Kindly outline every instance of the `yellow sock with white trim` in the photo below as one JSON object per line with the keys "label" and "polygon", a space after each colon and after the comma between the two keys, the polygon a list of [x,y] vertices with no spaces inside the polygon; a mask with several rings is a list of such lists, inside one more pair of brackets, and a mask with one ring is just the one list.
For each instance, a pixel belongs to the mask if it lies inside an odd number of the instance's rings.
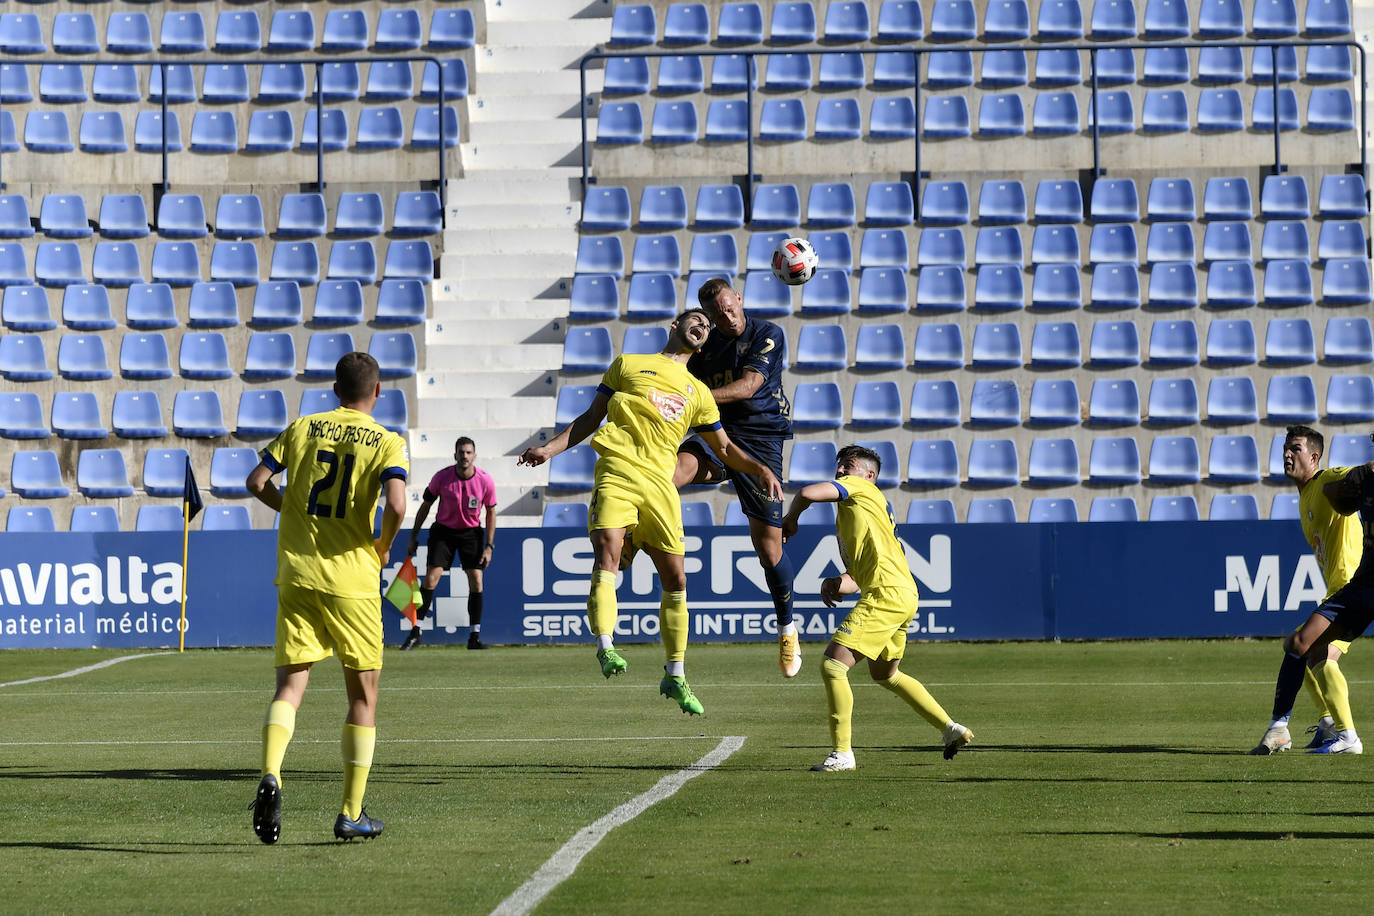
{"label": "yellow sock with white trim", "polygon": [[919,680],[898,671],[892,678],[877,683],[900,697],[927,721],[938,729],[943,729],[952,721],[941,705],[936,701]]}
{"label": "yellow sock with white trim", "polygon": [[822,663],[822,676],[830,714],[829,719],[829,728],[833,750],[840,752],[851,752],[851,728],[853,704],[853,694],[848,678],[848,668],[839,661],[826,657]]}
{"label": "yellow sock with white trim", "polygon": [[615,581],[616,573],[608,570],[594,569],[591,576],[591,585],[587,603],[587,613],[590,629],[597,639],[600,648],[603,636],[607,646],[613,638],[618,612],[618,606],[615,591]]}
{"label": "yellow sock with white trim", "polygon": [[1309,670],[1320,686],[1334,722],[1332,728],[1336,731],[1350,730],[1354,728],[1349,702],[1349,695],[1347,682],[1337,662],[1329,658]]}
{"label": "yellow sock with white trim", "polygon": [[281,770],[285,753],[294,732],[296,709],[287,701],[275,700],[269,704],[262,730],[262,760],[261,775],[273,775],[281,784]]}
{"label": "yellow sock with white trim", "polygon": [[669,664],[684,662],[688,639],[689,617],[685,590],[670,591],[664,590],[661,597],[659,613],[660,632],[665,652],[665,659]]}
{"label": "yellow sock with white trim", "polygon": [[1333,718],[1328,700],[1325,696],[1320,684],[1314,675],[1312,669],[1309,667],[1304,669],[1304,686],[1312,699],[1317,710],[1318,719],[1329,717]]}
{"label": "yellow sock with white trim", "polygon": [[376,727],[367,727],[350,724],[344,724],[341,745],[344,768],[344,783],[342,812],[350,820],[357,820],[361,813],[363,799],[375,749]]}

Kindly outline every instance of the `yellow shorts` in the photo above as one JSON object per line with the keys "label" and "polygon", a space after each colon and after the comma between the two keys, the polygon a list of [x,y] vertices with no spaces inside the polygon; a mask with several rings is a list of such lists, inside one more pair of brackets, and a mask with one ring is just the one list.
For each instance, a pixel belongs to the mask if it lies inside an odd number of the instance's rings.
{"label": "yellow shorts", "polygon": [[856,654],[871,660],[896,661],[903,656],[907,638],[907,629],[917,610],[918,597],[914,589],[887,588],[866,590],[858,602],[837,628],[831,641],[848,648]]}
{"label": "yellow shorts", "polygon": [[681,555],[685,553],[680,496],[668,481],[631,467],[616,459],[603,457],[596,462],[594,490],[589,504],[588,531],[633,527],[635,545],[653,547],[668,554]]}
{"label": "yellow shorts", "polygon": [[382,668],[383,629],[379,596],[364,598],[347,598],[293,586],[283,586],[278,588],[279,602],[276,631],[275,666],[311,664],[331,656],[336,648],[343,666],[356,670],[373,670]]}
{"label": "yellow shorts", "polygon": [[[1330,645],[1335,646],[1343,655],[1349,653],[1351,645],[1351,641],[1343,640],[1331,640]],[[1293,632],[1295,633],[1299,632],[1304,624],[1299,624]]]}

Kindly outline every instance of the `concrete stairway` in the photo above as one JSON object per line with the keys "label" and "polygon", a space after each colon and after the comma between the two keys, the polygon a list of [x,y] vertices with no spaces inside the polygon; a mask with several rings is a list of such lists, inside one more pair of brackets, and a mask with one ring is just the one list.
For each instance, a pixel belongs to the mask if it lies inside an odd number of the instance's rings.
{"label": "concrete stairway", "polygon": [[[486,43],[477,47],[473,94],[469,98],[470,132],[461,149],[464,177],[448,184],[448,221],[439,279],[434,285],[434,314],[426,329],[426,364],[417,381],[417,418],[411,433],[412,505],[434,472],[452,462],[453,440],[463,434],[476,440],[479,464],[496,478],[502,525],[538,524],[548,470],[515,468],[515,458],[527,446],[539,442],[553,423],[556,367],[560,365],[580,212],[580,58],[608,38],[613,6],[606,0],[504,0],[488,5]],[[598,91],[602,72],[594,74]]]}

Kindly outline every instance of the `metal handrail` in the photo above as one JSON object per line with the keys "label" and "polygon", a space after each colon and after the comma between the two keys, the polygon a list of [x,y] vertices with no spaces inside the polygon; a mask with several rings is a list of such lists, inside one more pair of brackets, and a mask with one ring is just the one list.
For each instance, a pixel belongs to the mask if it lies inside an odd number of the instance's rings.
{"label": "metal handrail", "polygon": [[[1002,51],[1070,50],[1089,53],[1092,113],[1089,125],[1092,138],[1094,178],[1106,173],[1101,163],[1100,143],[1097,53],[1103,50],[1127,49],[1228,47],[1232,48],[1342,46],[1353,48],[1359,59],[1360,106],[1360,174],[1368,176],[1367,104],[1368,100],[1367,54],[1362,46],[1354,39],[1293,41],[1289,40],[1119,42],[1103,43],[1060,43],[1031,47],[1016,44],[936,47],[917,47],[907,44],[820,46],[797,45],[786,48],[716,48],[709,50],[674,49],[665,51],[595,50],[584,56],[579,65],[581,97],[582,179],[583,200],[594,178],[590,174],[590,149],[586,130],[591,102],[587,89],[587,66],[595,61],[613,58],[706,57],[749,56],[748,79],[745,91],[747,124],[751,125],[746,140],[745,208],[747,217],[752,204],[754,174],[754,97],[758,56],[841,53],[859,53],[866,56],[887,53],[909,53],[915,56],[917,79],[912,91],[913,104],[920,119],[920,58],[924,55],[961,52],[980,54]],[[1273,174],[1288,170],[1281,157],[1281,121],[1278,108],[1279,66],[1274,52],[1271,79],[1275,107],[1273,128],[1274,146]],[[929,175],[922,171],[922,138],[919,126],[916,132],[913,189],[918,201],[921,180]]]}
{"label": "metal handrail", "polygon": [[[325,189],[323,148],[324,106],[321,67],[334,63],[413,62],[431,62],[435,64],[438,78],[438,97],[437,102],[439,140],[437,150],[437,177],[441,211],[441,226],[446,227],[447,210],[444,108],[448,100],[445,84],[445,74],[441,59],[432,55],[363,55],[347,57],[265,57],[178,58],[174,59],[127,57],[6,57],[8,65],[25,67],[58,64],[73,66],[126,65],[142,67],[158,67],[162,82],[161,107],[161,189],[164,193],[170,188],[168,157],[168,99],[167,66],[184,65],[194,67],[221,66],[228,63],[259,67],[284,64],[310,65],[315,68],[315,109],[317,114],[316,163],[316,189],[321,192]],[[4,189],[3,176],[3,151],[0,149],[0,189]]]}

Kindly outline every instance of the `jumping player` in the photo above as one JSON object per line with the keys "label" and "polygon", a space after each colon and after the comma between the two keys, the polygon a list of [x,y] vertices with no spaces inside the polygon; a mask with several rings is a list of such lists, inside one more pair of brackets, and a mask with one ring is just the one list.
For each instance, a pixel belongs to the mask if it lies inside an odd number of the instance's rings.
{"label": "jumping player", "polygon": [[[744,315],[742,298],[725,279],[713,278],[699,288],[698,301],[715,325],[700,351],[687,362],[689,372],[706,382],[720,411],[721,423],[730,440],[781,478],[783,441],[792,438],[790,407],[781,380],[786,340],[779,325]],[[679,449],[673,485],[716,483],[730,479],[749,524],[750,535],[774,604],[778,632],[780,668],[785,677],[794,677],[801,668],[799,641],[792,617],[794,569],[783,548],[781,499],[773,499],[757,475],[732,469],[715,460],[699,437],[691,437]]]}
{"label": "jumping player", "polygon": [[622,674],[629,666],[612,645],[617,613],[615,581],[629,532],[634,546],[649,553],[661,581],[660,629],[667,662],[659,692],[675,701],[685,713],[702,714],[703,708],[686,681],[684,665],[689,623],[680,500],[673,482],[676,450],[687,430],[696,430],[726,466],[758,475],[770,497],[781,499],[781,486],[774,473],[740,451],[721,428],[719,412],[705,385],[686,370],[686,362],[706,341],[711,323],[704,310],[690,309],[673,321],[665,348],[659,354],[618,356],[607,370],[588,409],[546,445],[526,449],[517,463],[534,468],[590,436],[592,446],[599,456],[595,469],[588,525],[595,558],[588,601],[588,620],[597,645],[597,658],[604,678]]}

